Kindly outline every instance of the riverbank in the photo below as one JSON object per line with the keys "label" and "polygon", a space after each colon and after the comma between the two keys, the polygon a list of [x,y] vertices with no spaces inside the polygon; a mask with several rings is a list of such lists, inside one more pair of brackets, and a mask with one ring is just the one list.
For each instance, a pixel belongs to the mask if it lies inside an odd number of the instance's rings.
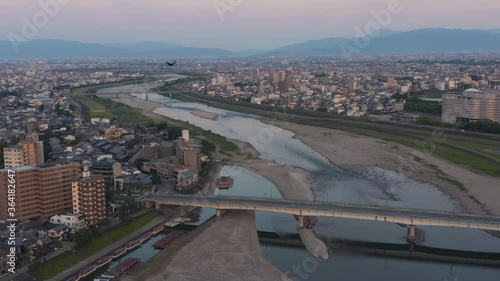
{"label": "riverbank", "polygon": [[500,216],[500,206],[495,198],[500,198],[500,191],[498,187],[500,179],[474,172],[466,167],[458,165],[429,153],[422,153],[417,150],[402,145],[364,136],[357,135],[338,130],[295,124],[287,122],[276,123],[272,123],[295,133],[295,137],[325,157],[334,165],[340,168],[363,176],[377,168],[401,173],[414,180],[435,185],[445,194],[457,200],[461,211],[475,214],[490,213]]}
{"label": "riverbank", "polygon": [[[315,196],[312,187],[313,179],[307,171],[291,166],[281,165],[273,161],[257,158],[261,155],[249,144],[237,140],[229,139],[238,146],[240,150],[238,154],[233,155],[230,159],[231,161],[231,165],[241,167],[249,170],[265,178],[274,184],[284,199],[307,201],[315,201]],[[219,157],[227,157],[222,155]]]}

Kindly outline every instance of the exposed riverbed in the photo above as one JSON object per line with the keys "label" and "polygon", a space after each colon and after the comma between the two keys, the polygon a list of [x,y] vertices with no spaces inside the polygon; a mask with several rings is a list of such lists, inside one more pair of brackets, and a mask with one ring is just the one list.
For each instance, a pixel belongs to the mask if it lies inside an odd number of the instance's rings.
{"label": "exposed riverbed", "polygon": [[[458,201],[432,184],[418,181],[407,176],[381,167],[369,167],[366,173],[355,173],[336,167],[324,156],[294,137],[295,133],[262,122],[250,115],[212,108],[196,103],[185,103],[154,94],[149,94],[149,104],[156,104],[153,110],[157,114],[184,121],[238,141],[250,143],[258,152],[260,158],[301,170],[312,179],[312,188],[317,200],[363,204],[449,211],[458,210]],[[425,262],[409,261],[367,256],[351,256],[347,253],[333,253],[328,261],[317,263],[317,268],[309,274],[311,280],[352,280],[356,279],[371,280],[443,280],[458,272],[460,280],[497,280],[500,275],[500,269],[465,266],[454,266],[455,273],[450,273],[450,265]],[[407,229],[394,224],[330,218],[320,218],[314,230],[321,236],[390,243],[405,243],[404,238]],[[430,227],[422,227],[426,234],[425,245],[450,249],[469,250],[491,252],[500,252],[500,240],[482,231],[461,229]],[[274,265],[284,272],[307,259],[309,254],[304,250],[265,246],[265,257]],[[256,224],[258,230],[275,232],[283,234],[296,233],[296,223],[292,216],[256,212]],[[268,180],[248,172],[232,174],[235,179],[235,188],[226,194],[245,196],[264,196],[255,189],[256,186],[274,186]],[[218,115],[217,119],[200,118],[191,112],[206,112]],[[136,94],[136,98],[128,97],[130,103],[141,103],[146,94]],[[135,93],[134,86],[119,87],[120,92]],[[233,173],[229,167],[221,173]],[[272,196],[265,191],[265,196]]]}

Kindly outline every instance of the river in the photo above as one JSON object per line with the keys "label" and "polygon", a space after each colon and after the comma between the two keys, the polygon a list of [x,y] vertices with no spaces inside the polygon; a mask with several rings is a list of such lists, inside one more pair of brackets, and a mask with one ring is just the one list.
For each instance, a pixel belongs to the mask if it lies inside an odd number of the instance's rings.
{"label": "river", "polygon": [[[416,181],[391,171],[375,168],[361,177],[335,167],[324,157],[293,137],[293,133],[261,122],[251,115],[213,108],[201,104],[181,102],[150,92],[148,99],[166,104],[164,108],[159,108],[154,112],[174,119],[181,120],[232,139],[251,143],[264,159],[273,160],[280,164],[295,166],[308,171],[314,179],[313,188],[318,200],[362,204],[449,211],[455,210],[456,202],[432,185]],[[403,280],[500,280],[500,269],[411,260],[393,259],[363,255],[342,251],[333,251],[329,260],[321,262],[311,262],[309,253],[305,249],[291,248],[262,245],[264,257],[283,272],[290,272],[289,276],[296,280]],[[320,218],[315,230],[319,236],[331,239],[344,239],[401,244],[405,244],[406,229],[396,224],[333,218]],[[450,249],[491,252],[500,253],[500,239],[479,230],[433,227],[421,227],[425,232],[426,240],[422,245]],[[235,187],[230,190],[220,191],[220,195],[255,196],[279,196],[278,192],[269,181],[249,171],[225,167],[222,173],[235,177]],[[284,234],[296,233],[296,222],[292,216],[270,213],[257,212],[257,230]],[[146,99],[142,86],[124,86],[103,91],[132,93],[139,98]],[[194,111],[215,113],[220,116],[214,120],[200,118],[190,113]],[[214,214],[212,209],[202,210],[200,222]],[[309,270],[297,274],[293,273],[294,266],[302,267]]]}

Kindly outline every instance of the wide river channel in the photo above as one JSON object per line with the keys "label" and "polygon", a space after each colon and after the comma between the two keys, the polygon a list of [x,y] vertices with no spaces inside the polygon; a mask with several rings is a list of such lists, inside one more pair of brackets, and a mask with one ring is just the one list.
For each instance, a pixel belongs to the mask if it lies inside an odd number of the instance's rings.
{"label": "wide river channel", "polygon": [[[394,172],[374,167],[361,176],[341,170],[333,165],[323,156],[293,137],[294,133],[263,123],[251,115],[213,108],[202,104],[182,102],[149,92],[148,100],[163,103],[165,107],[160,107],[154,112],[174,119],[181,120],[229,138],[253,144],[254,148],[261,154],[261,158],[275,161],[280,164],[298,167],[308,171],[314,180],[313,187],[317,200],[360,204],[449,211],[455,211],[456,202],[432,185],[416,181]],[[312,263],[308,251],[304,248],[269,245],[261,245],[264,258],[283,272],[292,272],[289,276],[295,280],[329,280],[347,281],[357,280],[414,281],[431,280],[440,281],[485,280],[500,281],[500,268],[456,264],[361,254],[337,243],[328,243],[331,249],[329,260]],[[326,242],[337,240],[347,240],[405,245],[406,228],[396,224],[333,218],[320,218],[315,227],[316,234]],[[500,253],[500,239],[482,231],[453,228],[433,227],[420,227],[425,233],[425,240],[421,245],[437,248],[481,252]],[[229,190],[216,191],[216,195],[226,195],[279,198],[280,194],[271,182],[248,170],[225,166],[222,175],[230,175],[235,178],[235,187]],[[272,213],[256,212],[257,230],[276,233],[282,236],[289,236],[296,233],[296,221],[292,216]],[[116,93],[129,93],[141,99],[146,99],[143,86],[134,85],[106,89],[99,92]],[[214,120],[197,117],[191,112],[210,112],[220,115]],[[214,214],[214,210],[204,209],[200,215],[199,224]],[[293,267],[302,267],[302,274],[293,274]]]}

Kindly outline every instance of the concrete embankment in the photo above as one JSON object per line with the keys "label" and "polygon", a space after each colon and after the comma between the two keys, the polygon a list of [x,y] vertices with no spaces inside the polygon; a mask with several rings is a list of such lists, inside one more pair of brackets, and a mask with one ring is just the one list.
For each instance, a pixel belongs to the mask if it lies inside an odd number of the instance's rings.
{"label": "concrete embankment", "polygon": [[188,244],[178,251],[168,264],[164,264],[160,272],[146,274],[132,278],[127,278],[127,280],[154,281],[159,280],[229,280],[233,281],[244,280],[274,280],[278,281],[291,280],[263,258],[257,233],[255,229],[255,216],[253,211],[229,211],[223,216],[215,219],[211,226],[206,229]]}
{"label": "concrete embankment", "polygon": [[328,248],[323,241],[318,238],[315,234],[313,230],[305,228],[306,229],[298,229],[298,232],[307,250],[315,257],[319,259],[324,260],[328,259],[329,255],[328,252]]}

